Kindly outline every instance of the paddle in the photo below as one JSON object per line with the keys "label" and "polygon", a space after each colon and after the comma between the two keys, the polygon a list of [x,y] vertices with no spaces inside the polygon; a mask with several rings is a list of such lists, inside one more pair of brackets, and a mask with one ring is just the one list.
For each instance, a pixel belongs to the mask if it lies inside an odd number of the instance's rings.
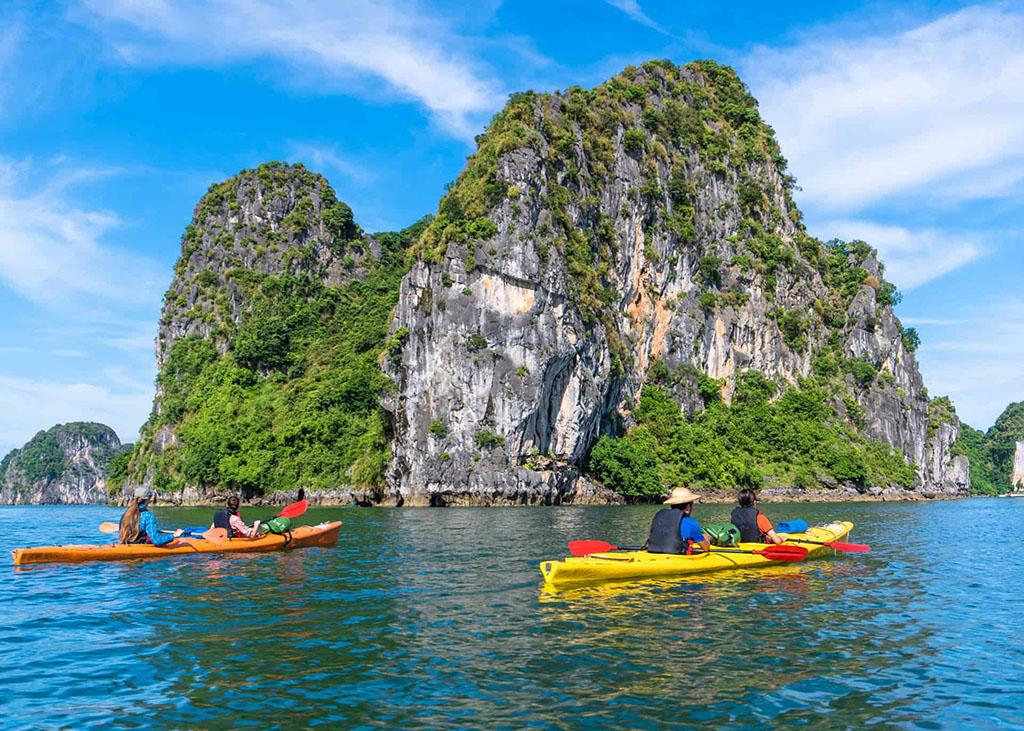
{"label": "paddle", "polygon": [[[807,549],[797,546],[771,545],[764,549],[746,550],[712,549],[711,553],[731,553],[763,555],[767,559],[775,561],[789,561],[793,562],[802,561],[807,555]],[[637,547],[619,547],[603,541],[591,540],[569,541],[570,552],[575,556],[584,556],[594,553],[598,553],[616,550],[641,550]]]}
{"label": "paddle", "polygon": [[[763,555],[767,560],[778,561],[799,562],[804,560],[808,553],[807,549],[797,546],[770,545],[764,549],[748,550],[737,550],[713,548],[710,553],[727,553]],[[791,549],[800,549],[798,552]]]}
{"label": "paddle", "polygon": [[593,540],[580,540],[576,541],[570,541],[568,545],[570,551],[573,556],[581,557],[594,553],[604,552],[616,550],[625,550],[636,551],[641,549],[638,547],[619,547],[603,541]]}
{"label": "paddle", "polygon": [[839,551],[856,552],[870,552],[870,546],[866,544],[860,544],[834,541],[830,542],[829,541],[823,542],[800,539],[795,539],[787,538],[786,541],[791,542],[819,545],[829,547]]}
{"label": "paddle", "polygon": [[306,510],[308,506],[308,501],[304,499],[286,506],[276,517],[293,518],[303,514]]}
{"label": "paddle", "polygon": [[[221,528],[212,528],[204,532],[198,536],[182,536],[185,537],[198,537],[213,542],[220,542],[228,540],[227,530]],[[99,527],[100,532],[108,534],[119,532],[119,524],[111,522],[102,522]],[[173,531],[160,530],[163,533],[173,533]]]}

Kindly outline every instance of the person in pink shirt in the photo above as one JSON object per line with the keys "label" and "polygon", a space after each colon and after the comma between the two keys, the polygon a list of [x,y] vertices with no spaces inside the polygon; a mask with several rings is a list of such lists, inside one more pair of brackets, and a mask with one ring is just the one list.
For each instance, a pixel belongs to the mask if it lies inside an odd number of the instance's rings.
{"label": "person in pink shirt", "polygon": [[230,495],[227,500],[226,510],[215,511],[213,527],[223,527],[227,529],[230,537],[258,538],[262,535],[260,531],[260,521],[258,520],[250,527],[246,525],[239,512],[240,501],[236,495]]}

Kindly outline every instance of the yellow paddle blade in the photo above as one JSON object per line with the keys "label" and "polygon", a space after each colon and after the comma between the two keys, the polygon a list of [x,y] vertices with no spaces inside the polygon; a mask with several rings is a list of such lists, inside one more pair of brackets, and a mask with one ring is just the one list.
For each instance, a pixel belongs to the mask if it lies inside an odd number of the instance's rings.
{"label": "yellow paddle blade", "polygon": [[99,527],[100,532],[105,533],[115,533],[119,532],[119,524],[112,522],[102,522]]}

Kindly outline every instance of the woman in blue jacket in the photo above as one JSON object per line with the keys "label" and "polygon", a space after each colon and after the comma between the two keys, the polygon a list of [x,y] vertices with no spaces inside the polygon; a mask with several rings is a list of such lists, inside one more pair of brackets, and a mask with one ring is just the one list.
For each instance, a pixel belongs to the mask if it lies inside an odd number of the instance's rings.
{"label": "woman in blue jacket", "polygon": [[158,546],[170,543],[182,535],[183,531],[179,529],[170,534],[160,532],[154,515],[148,511],[148,504],[155,501],[157,493],[150,487],[139,487],[135,489],[134,498],[120,519],[119,542],[123,544],[142,543],[150,543]]}

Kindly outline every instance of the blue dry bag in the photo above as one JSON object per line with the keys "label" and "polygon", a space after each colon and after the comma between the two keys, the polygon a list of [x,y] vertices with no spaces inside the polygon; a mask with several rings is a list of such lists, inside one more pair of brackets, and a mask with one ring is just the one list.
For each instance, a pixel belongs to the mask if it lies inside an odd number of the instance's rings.
{"label": "blue dry bag", "polygon": [[802,533],[807,531],[808,525],[806,521],[802,519],[797,519],[795,520],[779,522],[775,528],[776,532],[781,533]]}

